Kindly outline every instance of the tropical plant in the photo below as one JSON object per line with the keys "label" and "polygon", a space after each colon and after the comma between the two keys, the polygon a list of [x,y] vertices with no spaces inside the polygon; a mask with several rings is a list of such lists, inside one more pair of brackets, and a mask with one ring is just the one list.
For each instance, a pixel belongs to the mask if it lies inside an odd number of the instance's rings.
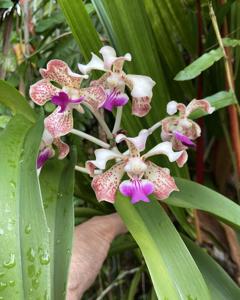
{"label": "tropical plant", "polygon": [[[240,160],[239,115],[239,21],[240,5],[238,1],[209,1],[125,0],[99,0],[85,1],[73,0],[35,1],[0,1],[0,16],[2,48],[0,66],[0,181],[0,299],[65,299],[74,227],[92,217],[117,212],[130,232],[113,241],[107,260],[94,286],[84,295],[83,299],[185,299],[239,299],[240,254],[238,241],[240,222],[239,194]],[[157,154],[165,154],[169,161],[160,156],[152,157]]]}

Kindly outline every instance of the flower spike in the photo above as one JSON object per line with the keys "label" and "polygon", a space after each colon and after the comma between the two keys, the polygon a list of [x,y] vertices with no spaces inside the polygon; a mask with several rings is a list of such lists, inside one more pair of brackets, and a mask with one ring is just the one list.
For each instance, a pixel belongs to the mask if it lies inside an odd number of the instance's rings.
{"label": "flower spike", "polygon": [[[149,134],[149,130],[142,129],[137,137],[128,137],[123,134],[118,134],[115,139],[117,143],[125,141],[129,150],[122,155],[118,151],[114,150],[99,149],[95,151],[96,159],[95,161],[87,161],[86,166],[93,176],[92,185],[98,201],[107,201],[113,203],[115,200],[115,195],[118,189],[124,195],[130,197],[133,204],[140,201],[149,202],[148,195],[153,194],[160,200],[166,199],[172,191],[177,190],[174,179],[170,176],[170,172],[168,169],[160,168],[148,160],[149,157],[153,155],[163,154],[167,155],[170,161],[176,161],[182,155],[183,151],[175,152],[172,149],[170,141],[161,143],[145,154],[141,156],[141,152],[144,151],[147,138]],[[110,168],[110,169],[99,175],[94,176],[94,169],[96,167],[102,170],[106,168],[106,162],[113,159],[118,162]],[[120,183],[125,171],[130,179]]]}
{"label": "flower spike", "polygon": [[92,52],[92,57],[90,61],[87,65],[79,64],[78,65],[79,70],[84,74],[86,74],[92,70],[101,70],[106,73],[99,79],[92,82],[92,85],[97,86],[102,86],[106,90],[107,96],[106,101],[103,106],[105,109],[112,111],[113,107],[117,107],[125,105],[127,102],[128,98],[124,92],[126,85],[130,90],[133,98],[132,105],[132,114],[141,117],[145,116],[149,111],[151,107],[152,90],[155,83],[150,77],[139,75],[127,75],[123,70],[123,65],[125,61],[131,61],[131,55],[128,53],[123,56],[119,57],[116,56],[116,52],[111,46],[104,46],[99,51],[103,58],[102,60],[94,54]]}
{"label": "flower spike", "polygon": [[[163,141],[170,141],[174,150],[183,151],[181,155],[177,161],[178,166],[181,167],[186,163],[188,156],[186,150],[189,148],[194,148],[195,144],[194,142],[201,134],[201,129],[197,123],[188,118],[191,113],[196,110],[201,109],[210,114],[215,110],[208,101],[203,99],[199,100],[194,99],[186,106],[182,103],[178,103],[175,101],[170,101],[167,105],[167,112],[171,117],[167,117],[161,121],[162,128],[161,137]],[[179,115],[174,115],[179,111]]]}

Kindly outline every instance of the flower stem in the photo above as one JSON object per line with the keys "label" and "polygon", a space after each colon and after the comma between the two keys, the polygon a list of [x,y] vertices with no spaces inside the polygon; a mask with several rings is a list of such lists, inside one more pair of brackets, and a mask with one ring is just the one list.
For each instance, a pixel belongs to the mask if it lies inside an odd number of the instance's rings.
{"label": "flower stem", "polygon": [[102,147],[102,148],[106,148],[106,149],[110,148],[110,145],[102,141],[101,140],[83,132],[75,129],[73,129],[72,128],[71,133],[76,135],[84,139],[86,139]]}
{"label": "flower stem", "polygon": [[[75,165],[75,170],[85,174],[88,174],[89,176],[89,170],[88,172],[87,168],[81,167],[77,165]],[[95,170],[94,173],[94,175],[97,175],[102,173],[102,171],[100,170]]]}
{"label": "flower stem", "polygon": [[86,174],[89,174],[88,170],[86,168],[82,167],[76,165],[75,168],[75,170]]}
{"label": "flower stem", "polygon": [[157,129],[160,127],[161,127],[161,121],[158,122],[148,129],[149,133],[150,134],[151,134]]}
{"label": "flower stem", "polygon": [[116,117],[114,127],[112,131],[113,134],[116,134],[119,129],[120,129],[122,116],[123,108],[122,106],[118,107],[117,106],[117,110]]}
{"label": "flower stem", "polygon": [[[209,9],[210,15],[215,33],[220,47],[222,49],[224,56],[224,61],[226,76],[226,84],[227,86],[232,92],[236,98],[234,83],[232,67],[231,58],[231,53],[227,47],[226,50],[225,50],[219,29],[217,22],[217,20],[211,2],[209,2]],[[237,172],[238,177],[240,177],[240,142],[239,137],[240,133],[239,132],[238,109],[238,105],[232,105],[228,107],[229,118],[231,131],[232,146],[235,153],[236,158]],[[227,31],[227,24],[225,20],[224,27],[224,32],[226,35]]]}
{"label": "flower stem", "polygon": [[106,134],[108,139],[110,140],[113,139],[113,136],[109,128],[104,119],[100,114],[99,112],[92,112],[95,117],[104,131],[105,131]]}

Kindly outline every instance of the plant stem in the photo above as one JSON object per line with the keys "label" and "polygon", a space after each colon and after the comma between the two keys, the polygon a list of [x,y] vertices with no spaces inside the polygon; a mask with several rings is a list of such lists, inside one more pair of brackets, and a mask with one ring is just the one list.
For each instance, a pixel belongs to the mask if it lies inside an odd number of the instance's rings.
{"label": "plant stem", "polygon": [[161,121],[158,122],[153,125],[153,126],[148,129],[149,133],[150,134],[151,134],[157,129],[160,127],[161,127]]}
{"label": "plant stem", "polygon": [[110,145],[102,141],[101,140],[83,132],[75,129],[73,129],[72,128],[71,133],[76,135],[84,139],[86,139],[98,145],[103,148],[109,149],[110,147]]}
{"label": "plant stem", "polygon": [[99,112],[92,112],[95,117],[106,134],[108,139],[110,140],[113,139],[113,136],[109,128],[104,119],[100,114]]}
{"label": "plant stem", "polygon": [[[225,50],[222,40],[217,21],[212,5],[213,4],[209,2],[209,9],[210,15],[215,33],[220,47],[222,49],[224,56],[224,63],[226,75],[226,84],[228,88],[231,90],[236,98],[235,92],[233,76],[231,60],[231,55],[228,49]],[[232,146],[235,153],[236,158],[237,170],[237,174],[239,178],[240,176],[240,138],[238,116],[237,107],[236,105],[232,105],[228,108],[230,124],[231,132]],[[227,24],[225,21],[225,27],[224,29],[226,34],[227,32]]]}
{"label": "plant stem", "polygon": [[83,167],[77,166],[76,164],[75,169],[75,170],[80,172],[83,173],[90,175],[89,174],[89,173],[87,169]]}
{"label": "plant stem", "polygon": [[[86,168],[75,165],[75,170],[85,174],[88,174],[89,176],[89,172]],[[102,173],[102,171],[100,170],[95,170],[94,173],[94,175],[98,175]]]}
{"label": "plant stem", "polygon": [[117,107],[117,111],[116,116],[114,127],[112,131],[113,134],[116,134],[119,129],[120,129],[122,116],[123,109],[122,105],[121,107]]}

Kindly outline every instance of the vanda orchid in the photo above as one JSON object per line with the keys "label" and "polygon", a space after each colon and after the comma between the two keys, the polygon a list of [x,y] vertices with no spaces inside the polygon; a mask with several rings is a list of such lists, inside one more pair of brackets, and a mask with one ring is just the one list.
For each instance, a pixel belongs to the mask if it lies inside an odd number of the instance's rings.
{"label": "vanda orchid", "polygon": [[100,79],[96,80],[91,83],[92,86],[103,86],[107,94],[107,98],[103,105],[105,109],[112,111],[113,107],[124,106],[128,101],[128,97],[125,93],[125,85],[130,89],[132,98],[132,114],[141,117],[145,116],[149,111],[151,107],[152,89],[155,83],[150,77],[141,75],[127,75],[123,70],[124,61],[131,61],[131,55],[128,53],[123,56],[117,57],[116,52],[111,46],[104,46],[99,51],[103,58],[103,60],[101,59],[93,53],[90,62],[86,65],[78,64],[79,70],[84,74],[86,74],[93,70],[100,70],[106,72]]}
{"label": "vanda orchid", "polygon": [[[172,143],[173,149],[178,151],[183,149],[182,155],[178,158],[177,163],[180,168],[186,163],[188,156],[186,149],[190,147],[196,147],[194,142],[201,134],[201,129],[199,125],[195,122],[188,118],[190,114],[196,110],[201,109],[207,113],[211,114],[215,109],[210,104],[207,100],[198,100],[194,99],[186,106],[182,103],[178,103],[175,101],[170,101],[167,106],[167,113],[172,117],[167,117],[161,121],[162,129],[161,133],[161,137],[163,141],[169,141]],[[179,115],[171,116],[178,112],[179,110]]]}
{"label": "vanda orchid", "polygon": [[[43,79],[34,84],[30,88],[30,97],[37,105],[44,105],[48,100],[57,105],[56,110],[45,119],[45,126],[49,133],[55,138],[68,134],[73,127],[72,109],[76,109],[80,112],[84,111],[81,105],[82,103],[89,107],[94,112],[100,108],[104,102],[106,97],[104,90],[100,87],[96,87],[80,88],[83,79],[89,78],[87,75],[80,75],[71,71],[67,64],[60,60],[55,59],[48,62],[47,69],[40,69],[40,74],[42,75]],[[58,84],[61,88],[54,85],[51,82]]]}
{"label": "vanda orchid", "polygon": [[[105,201],[113,203],[115,200],[115,195],[118,189],[118,188],[123,195],[131,197],[131,203],[136,203],[140,201],[149,202],[148,195],[153,194],[160,200],[166,199],[173,190],[178,190],[174,180],[170,175],[170,171],[166,168],[162,168],[151,162],[148,158],[155,155],[163,154],[167,156],[170,162],[174,162],[181,156],[182,152],[173,152],[171,142],[164,142],[157,145],[148,152],[142,155],[139,154],[145,149],[146,141],[150,132],[145,129],[140,131],[139,136],[132,138],[128,137],[123,134],[118,134],[116,137],[116,142],[119,143],[125,141],[128,147],[128,152],[121,154],[116,148],[111,150],[107,149],[99,149],[95,151],[96,160],[87,161],[86,166],[92,176],[93,174],[92,187],[96,194],[98,201]],[[113,159],[117,161],[110,169],[101,174],[94,176],[94,169],[104,170],[108,161]],[[125,180],[120,184],[122,178],[125,172],[126,172],[130,180]]]}

